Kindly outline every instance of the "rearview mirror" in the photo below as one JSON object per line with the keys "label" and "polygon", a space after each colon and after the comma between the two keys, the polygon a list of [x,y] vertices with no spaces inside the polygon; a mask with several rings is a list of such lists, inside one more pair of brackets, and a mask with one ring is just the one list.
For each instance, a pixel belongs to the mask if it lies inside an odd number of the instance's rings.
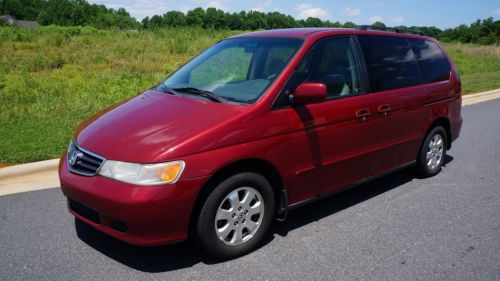
{"label": "rearview mirror", "polygon": [[296,90],[295,93],[290,96],[290,101],[295,104],[310,104],[323,102],[327,96],[327,89],[325,84],[319,83],[315,83],[307,82],[299,85]]}

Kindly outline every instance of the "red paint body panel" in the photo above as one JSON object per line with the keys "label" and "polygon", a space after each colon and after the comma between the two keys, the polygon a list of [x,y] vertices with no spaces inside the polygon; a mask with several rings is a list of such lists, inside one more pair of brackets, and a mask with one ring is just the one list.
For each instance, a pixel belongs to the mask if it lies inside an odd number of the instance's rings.
{"label": "red paint body panel", "polygon": [[[193,207],[203,186],[217,171],[240,160],[255,159],[266,161],[278,171],[283,186],[279,187],[288,191],[290,205],[334,191],[414,161],[424,137],[433,122],[441,118],[448,119],[452,141],[458,138],[462,124],[460,82],[452,66],[451,80],[387,91],[274,110],[272,106],[282,88],[302,58],[316,41],[329,36],[361,34],[398,36],[436,40],[431,38],[413,35],[348,29],[294,29],[267,31],[239,35],[234,37],[296,37],[305,38],[304,44],[256,104],[245,105],[227,104],[149,91],[121,103],[90,118],[81,124],[73,137],[78,146],[112,160],[142,163],[156,163],[182,159],[187,165],[178,182],[161,186],[147,187],[133,185],[98,176],[86,177],[71,173],[68,169],[65,154],[61,159],[60,169],[61,187],[67,197],[99,213],[103,220],[99,225],[73,212],[75,216],[101,231],[131,244],[146,245],[157,245],[186,239]],[[128,231],[124,233],[111,229],[105,222],[119,219],[127,223]],[[359,109],[366,109],[370,113],[364,121],[355,115]]]}
{"label": "red paint body panel", "polygon": [[[181,180],[174,185],[165,185],[152,187],[136,186],[99,176],[89,177],[80,176],[72,173],[68,170],[65,156],[61,160],[59,174],[61,181],[61,187],[65,196],[99,213],[103,222],[101,224],[97,224],[72,211],[75,216],[101,231],[131,244],[144,245],[158,245],[187,239],[187,231],[193,206],[198,192],[208,178],[204,177]],[[111,229],[108,222],[119,220],[127,223],[128,229],[127,234]]]}
{"label": "red paint body panel", "polygon": [[[98,114],[80,126],[74,137],[77,143],[86,149],[110,159],[122,161],[143,163],[148,162],[161,162],[162,156],[171,157],[196,152],[192,147],[188,147],[183,143],[195,141],[192,138],[193,132],[210,132],[219,127],[225,127],[227,123],[236,122],[241,113],[248,111],[248,107],[217,103],[209,101],[193,99],[148,91],[102,113]],[[214,143],[206,143],[197,149],[211,149]]]}

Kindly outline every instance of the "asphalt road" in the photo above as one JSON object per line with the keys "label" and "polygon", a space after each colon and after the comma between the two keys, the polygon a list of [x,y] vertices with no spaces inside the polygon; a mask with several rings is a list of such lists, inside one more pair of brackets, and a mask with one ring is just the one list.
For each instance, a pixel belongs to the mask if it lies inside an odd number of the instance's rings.
{"label": "asphalt road", "polygon": [[496,100],[463,108],[464,124],[462,135],[449,153],[442,173],[431,179],[415,179],[410,168],[376,181],[298,209],[290,213],[289,220],[283,223],[276,223],[264,246],[253,253],[235,260],[219,263],[205,256],[189,243],[153,248],[144,248],[129,246],[99,233],[74,220],[66,210],[66,203],[59,188],[0,197],[0,280],[227,280],[500,280],[500,100]]}

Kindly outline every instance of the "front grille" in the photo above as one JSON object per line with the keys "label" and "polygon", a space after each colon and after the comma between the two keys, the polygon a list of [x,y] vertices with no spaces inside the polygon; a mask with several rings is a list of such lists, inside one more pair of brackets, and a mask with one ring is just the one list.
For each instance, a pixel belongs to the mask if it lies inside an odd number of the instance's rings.
{"label": "front grille", "polygon": [[99,224],[101,223],[101,219],[99,213],[81,204],[70,199],[68,199],[68,205],[71,210],[85,218],[95,223]]}
{"label": "front grille", "polygon": [[67,158],[68,166],[70,171],[74,173],[86,176],[95,176],[105,160],[104,158],[91,152],[85,150],[79,147],[72,142],[71,142],[68,149]]}

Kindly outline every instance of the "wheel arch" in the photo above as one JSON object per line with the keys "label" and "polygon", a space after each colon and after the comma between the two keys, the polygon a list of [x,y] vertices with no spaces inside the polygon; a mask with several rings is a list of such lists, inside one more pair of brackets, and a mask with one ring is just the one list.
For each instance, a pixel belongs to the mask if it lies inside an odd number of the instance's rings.
{"label": "wheel arch", "polygon": [[280,195],[284,187],[282,176],[276,167],[268,161],[258,158],[247,158],[245,159],[241,159],[227,164],[216,171],[201,188],[195,201],[192,211],[189,224],[189,235],[192,235],[197,220],[202,206],[206,199],[219,183],[230,176],[243,172],[255,172],[265,177],[271,185],[275,196],[275,205],[277,209],[279,206]]}
{"label": "wheel arch", "polygon": [[424,136],[424,140],[431,130],[438,126],[442,126],[445,130],[446,134],[446,147],[448,151],[451,147],[452,141],[451,128],[451,124],[449,119],[445,116],[441,116],[441,117],[436,118],[431,124],[426,132]]}

